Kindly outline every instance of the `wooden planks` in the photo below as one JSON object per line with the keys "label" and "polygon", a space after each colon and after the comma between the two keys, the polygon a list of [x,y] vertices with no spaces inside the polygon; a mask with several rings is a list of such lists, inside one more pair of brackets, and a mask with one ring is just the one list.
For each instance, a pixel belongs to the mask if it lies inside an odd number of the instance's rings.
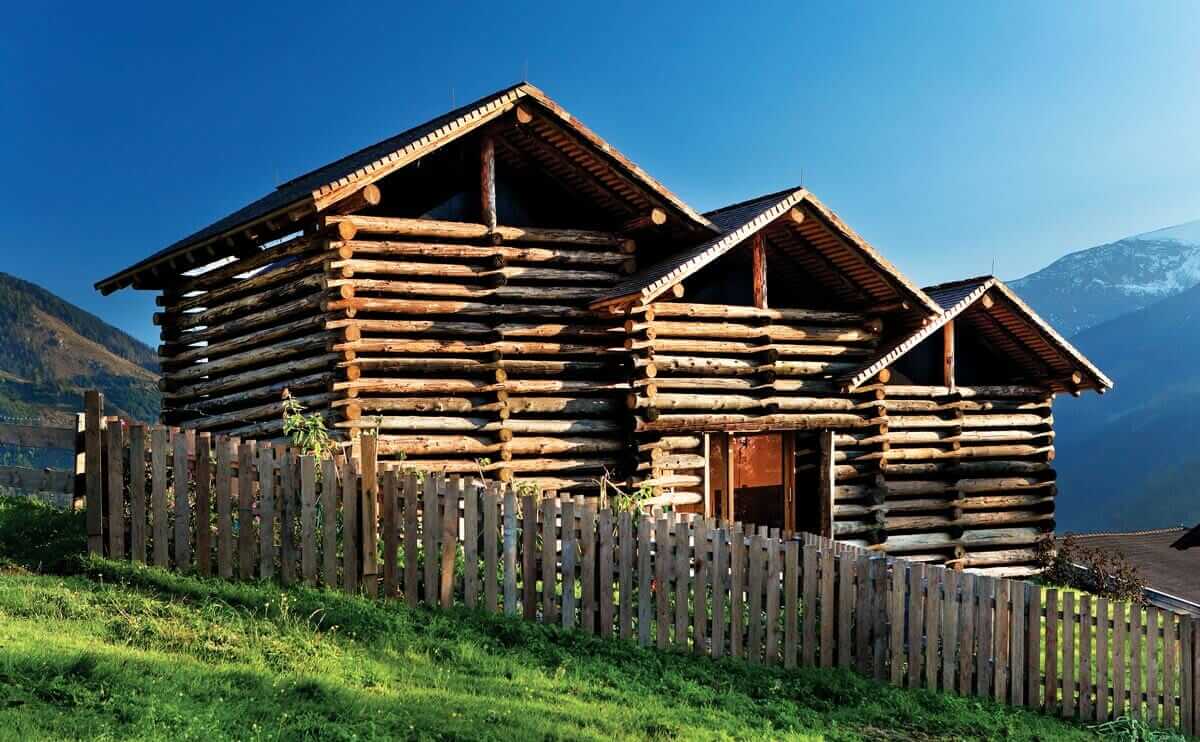
{"label": "wooden planks", "polygon": [[[114,518],[103,533],[105,552],[136,560],[147,554],[160,566],[248,578],[258,575],[365,592],[372,519],[383,544],[376,581],[385,597],[442,607],[458,604],[538,618],[549,623],[718,658],[732,653],[753,663],[849,668],[899,684],[991,698],[1093,722],[1132,713],[1169,728],[1196,728],[1196,623],[1161,611],[1034,585],[883,557],[808,534],[798,538],[769,529],[717,522],[688,515],[616,513],[579,498],[546,497],[539,501],[509,489],[436,473],[423,477],[386,468],[364,478],[357,462],[299,456],[284,448],[215,436],[190,437],[159,426],[147,431],[133,427],[127,440],[117,424],[102,433],[103,505]],[[188,483],[172,494],[172,480]],[[458,578],[459,554],[467,567]],[[376,499],[376,514],[363,500]],[[149,497],[144,474],[149,459]]]}

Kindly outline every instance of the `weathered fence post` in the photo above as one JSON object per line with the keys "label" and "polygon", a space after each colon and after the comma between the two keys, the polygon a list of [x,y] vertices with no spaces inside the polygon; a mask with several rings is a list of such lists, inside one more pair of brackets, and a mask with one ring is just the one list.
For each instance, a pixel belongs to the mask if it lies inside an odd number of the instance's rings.
{"label": "weathered fence post", "polygon": [[86,489],[85,493],[86,521],[89,554],[102,555],[104,550],[104,485],[102,469],[102,449],[101,428],[103,420],[103,396],[99,391],[90,390],[85,393],[85,429],[84,433]]}

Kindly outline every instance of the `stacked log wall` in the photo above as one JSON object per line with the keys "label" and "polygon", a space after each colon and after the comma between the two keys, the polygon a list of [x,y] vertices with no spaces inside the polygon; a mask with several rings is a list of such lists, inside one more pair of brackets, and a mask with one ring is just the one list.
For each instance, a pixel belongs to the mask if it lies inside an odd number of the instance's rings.
{"label": "stacked log wall", "polygon": [[1027,574],[1034,569],[1037,542],[1053,532],[1055,486],[1052,393],[1038,387],[949,387],[878,385],[887,415],[880,476],[868,485],[841,479],[841,469],[835,491],[835,536],[914,559],[998,575]]}
{"label": "stacked log wall", "polygon": [[328,289],[325,273],[326,252],[310,226],[308,231],[193,276],[182,276],[157,298],[163,308],[153,319],[161,329],[160,356],[163,423],[247,437],[271,438],[282,434],[282,391],[288,388],[309,410],[326,411],[333,399],[332,389],[334,361],[322,303]]}
{"label": "stacked log wall", "polygon": [[356,238],[328,242],[330,287],[350,289],[354,298],[326,302],[328,324],[337,336],[336,428],[348,431],[379,427],[379,455],[416,468],[460,473],[482,471],[487,476],[552,490],[592,489],[605,474],[625,473],[629,465],[629,430],[622,401],[627,390],[620,318],[587,310],[589,300],[633,270],[632,243],[618,235],[577,230],[547,230],[406,219],[339,217],[334,223],[351,224]]}
{"label": "stacked log wall", "polygon": [[834,380],[869,358],[880,338],[881,321],[856,313],[798,309],[764,309],[742,306],[658,301],[632,311],[625,324],[625,344],[633,371],[633,388],[625,401],[632,414],[639,455],[636,485],[650,485],[657,493],[703,494],[705,471],[701,440],[683,449],[679,442],[705,432],[749,432],[773,430],[816,430],[826,428],[867,431],[879,425],[880,408],[871,394],[845,395]]}

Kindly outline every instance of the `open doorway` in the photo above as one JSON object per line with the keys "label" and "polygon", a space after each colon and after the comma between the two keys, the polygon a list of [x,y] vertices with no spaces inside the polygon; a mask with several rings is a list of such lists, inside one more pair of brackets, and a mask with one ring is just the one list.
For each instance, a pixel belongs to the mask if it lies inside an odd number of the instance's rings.
{"label": "open doorway", "polygon": [[817,467],[807,462],[815,455],[816,433],[787,431],[779,432],[739,434],[713,433],[708,435],[708,479],[707,483],[708,511],[723,519],[794,532],[818,531],[821,514]]}

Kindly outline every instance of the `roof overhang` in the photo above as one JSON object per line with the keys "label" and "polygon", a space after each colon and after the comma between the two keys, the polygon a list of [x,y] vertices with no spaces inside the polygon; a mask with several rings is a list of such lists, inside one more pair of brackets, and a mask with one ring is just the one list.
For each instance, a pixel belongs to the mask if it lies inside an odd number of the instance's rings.
{"label": "roof overhang", "polygon": [[[801,238],[808,241],[814,251],[837,250],[838,256],[824,260],[833,270],[848,273],[858,271],[857,280],[865,281],[868,276],[876,287],[896,299],[896,303],[929,317],[941,314],[940,306],[907,278],[866,241],[806,189],[796,188],[763,199],[717,237],[646,268],[595,299],[591,305],[593,309],[611,309],[649,303],[769,226],[791,220]],[[817,232],[828,243],[824,247],[817,244]]]}
{"label": "roof overhang", "polygon": [[[996,317],[997,333],[1008,342],[1021,345],[1021,351],[1041,359],[1048,368],[1064,372],[1067,378],[1046,378],[1047,385],[1055,391],[1078,391],[1090,388],[1102,393],[1113,387],[1113,383],[1105,374],[1038,315],[1005,284],[995,277],[983,277],[926,288],[928,294],[960,289],[953,304],[944,307],[936,318],[912,333],[899,339],[885,353],[845,378],[844,387],[851,391],[861,386],[953,320],[973,309],[1002,316]],[[989,297],[992,308],[977,307],[985,296]],[[1069,378],[1074,372],[1080,375],[1079,381]]]}
{"label": "roof overhang", "polygon": [[296,222],[324,211],[384,177],[505,115],[520,105],[529,107],[586,144],[635,186],[644,190],[681,220],[702,233],[715,234],[719,229],[533,85],[524,82],[486,97],[287,182],[265,196],[184,239],[94,284],[104,295],[129,286],[152,288],[167,278],[218,259],[256,250],[261,242],[296,231]]}

